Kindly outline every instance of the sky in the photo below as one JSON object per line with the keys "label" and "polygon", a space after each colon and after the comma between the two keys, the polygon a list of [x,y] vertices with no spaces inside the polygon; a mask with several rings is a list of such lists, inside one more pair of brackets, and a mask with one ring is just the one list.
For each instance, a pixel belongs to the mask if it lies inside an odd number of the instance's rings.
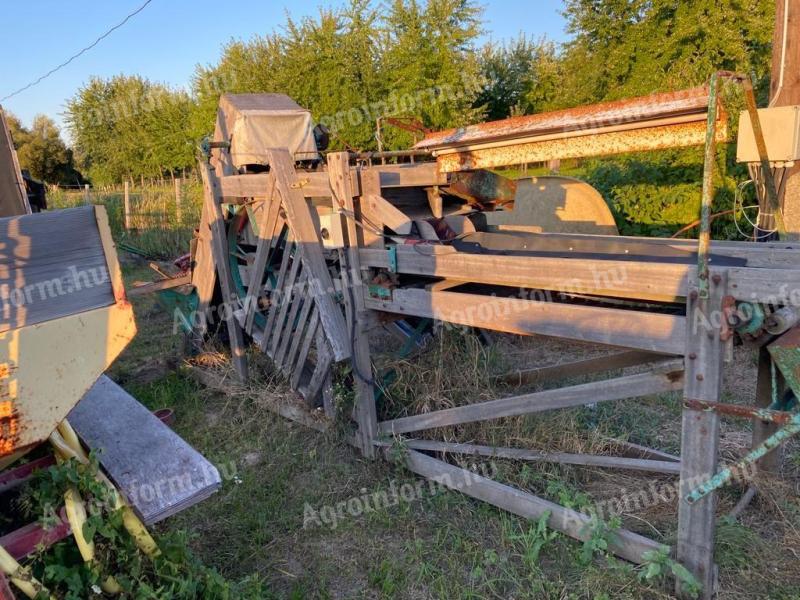
{"label": "sky", "polygon": [[[219,58],[222,46],[232,38],[247,39],[257,34],[266,34],[282,26],[288,13],[293,19],[316,14],[319,8],[341,5],[344,0],[280,1],[252,0],[153,0],[145,9],[82,56],[29,90],[1,103],[29,126],[36,114],[45,113],[61,125],[65,102],[92,76],[107,77],[119,74],[139,74],[152,80],[176,86],[189,86],[196,64],[214,64]],[[75,54],[143,4],[143,0],[3,0],[3,20],[7,24],[0,39],[0,98],[26,85]],[[557,42],[566,39],[561,0],[483,0],[485,27],[484,40],[500,41],[516,37],[522,32],[535,38],[545,35]]]}

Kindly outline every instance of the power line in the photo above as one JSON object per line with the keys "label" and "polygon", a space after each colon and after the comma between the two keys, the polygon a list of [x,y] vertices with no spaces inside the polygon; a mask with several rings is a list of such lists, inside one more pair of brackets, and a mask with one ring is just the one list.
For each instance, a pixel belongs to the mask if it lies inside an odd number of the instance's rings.
{"label": "power line", "polygon": [[129,14],[120,22],[109,29],[90,44],[60,64],[30,83],[0,99],[1,103],[35,86],[45,79],[66,66],[96,46],[104,39],[121,27],[125,25],[128,21],[146,8],[153,0],[146,0],[143,4],[133,12]]}

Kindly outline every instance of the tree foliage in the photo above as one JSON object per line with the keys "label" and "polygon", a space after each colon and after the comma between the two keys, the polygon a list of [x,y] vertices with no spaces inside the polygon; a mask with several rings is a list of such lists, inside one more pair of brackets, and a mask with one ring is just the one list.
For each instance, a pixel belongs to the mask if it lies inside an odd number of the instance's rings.
{"label": "tree foliage", "polygon": [[59,129],[52,119],[44,115],[36,115],[30,129],[26,128],[13,114],[6,113],[7,121],[17,154],[21,169],[27,170],[34,179],[53,184],[75,184],[81,181],[80,175],[74,168],[72,152],[66,145],[61,137]]}
{"label": "tree foliage", "polygon": [[78,162],[95,183],[118,183],[123,180],[141,177],[158,177],[193,165],[196,145],[192,135],[191,118],[194,107],[193,99],[185,92],[177,91],[137,76],[117,76],[107,80],[92,78],[67,104],[66,121],[70,129]]}

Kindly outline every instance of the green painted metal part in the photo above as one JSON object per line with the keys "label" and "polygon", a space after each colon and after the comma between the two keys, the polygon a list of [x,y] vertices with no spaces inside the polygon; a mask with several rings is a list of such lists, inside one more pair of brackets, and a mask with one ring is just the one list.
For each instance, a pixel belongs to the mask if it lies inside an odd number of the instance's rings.
{"label": "green painted metal part", "polygon": [[397,245],[392,245],[387,248],[388,255],[389,271],[392,273],[397,273]]}
{"label": "green painted metal part", "polygon": [[726,484],[740,474],[745,473],[748,468],[783,443],[800,432],[800,413],[794,415],[790,422],[768,438],[739,461],[732,466],[721,470],[708,480],[690,492],[685,498],[688,504],[695,503]]}
{"label": "green painted metal part", "polygon": [[762,307],[758,304],[746,302],[742,302],[737,305],[738,311],[747,317],[749,317],[744,324],[736,328],[739,333],[753,335],[755,334],[763,327],[766,316]]}
{"label": "green painted metal part", "polygon": [[184,332],[188,334],[192,332],[193,316],[197,311],[199,303],[199,298],[194,290],[188,294],[183,294],[173,289],[157,291],[156,298],[160,305],[169,313],[176,317],[175,322]]}
{"label": "green painted metal part", "polygon": [[702,191],[701,218],[698,249],[697,265],[699,297],[706,300],[709,296],[709,265],[710,243],[710,228],[712,205],[714,193],[714,184],[713,179],[716,156],[716,124],[718,105],[719,76],[716,72],[711,78],[710,84],[708,114],[705,147]]}
{"label": "green painted metal part", "polygon": [[787,385],[792,391],[796,397],[800,397],[800,328],[793,328],[782,335],[776,340],[767,346],[768,351],[774,364],[783,376]]}
{"label": "green painted metal part", "polygon": [[371,297],[377,299],[390,301],[392,297],[391,289],[377,284],[368,284],[368,292]]}

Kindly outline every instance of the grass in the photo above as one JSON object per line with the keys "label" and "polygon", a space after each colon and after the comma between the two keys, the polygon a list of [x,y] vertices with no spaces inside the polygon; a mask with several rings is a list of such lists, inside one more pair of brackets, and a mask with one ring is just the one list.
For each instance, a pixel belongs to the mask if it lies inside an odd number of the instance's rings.
{"label": "grass", "polygon": [[[413,475],[393,464],[363,460],[335,431],[321,435],[273,415],[270,404],[291,399],[291,393],[262,356],[250,357],[256,383],[221,394],[196,383],[181,362],[182,336],[173,334],[171,319],[148,298],[136,298],[134,303],[140,334],[113,367],[110,374],[150,408],[172,407],[177,413],[176,430],[218,466],[226,479],[216,496],[164,523],[162,530],[192,532],[192,549],[208,564],[234,580],[258,573],[275,598],[441,598],[630,599],[671,597],[665,578],[642,579],[647,570],[607,556],[602,548],[603,537],[614,534],[599,528],[591,548],[547,529],[543,524],[524,520],[454,492],[424,493],[415,500],[336,520],[336,527],[314,523],[304,527],[308,508],[318,511],[361,496],[419,482]],[[718,558],[721,570],[722,598],[800,598],[800,570],[795,552],[800,538],[800,504],[797,499],[799,459],[793,447],[784,483],[771,482],[739,522],[723,521],[718,530]],[[517,367],[586,355],[590,349],[500,336],[494,349],[486,351],[472,337],[448,332],[421,358],[399,362],[381,356],[381,364],[397,369],[398,379],[381,408],[384,415],[401,415],[408,405],[428,409],[510,393],[488,382],[487,373],[502,368],[508,355]],[[673,451],[677,450],[679,401],[667,396],[503,421],[486,427],[457,430],[477,441],[572,451],[611,451],[605,437],[615,436]],[[581,509],[597,500],[648,485],[653,478],[628,472],[496,461],[497,477],[552,500]],[[669,542],[675,539],[675,506],[668,504],[623,515],[623,526]],[[739,423],[725,420],[722,454],[740,452],[747,433]],[[727,393],[738,396],[747,390],[752,359],[741,353],[739,379],[727,383]],[[230,376],[228,363],[212,354],[204,369],[222,376]],[[126,262],[124,269],[129,280],[144,279],[143,266]],[[727,489],[721,499],[721,510],[732,508],[739,495]]]}

